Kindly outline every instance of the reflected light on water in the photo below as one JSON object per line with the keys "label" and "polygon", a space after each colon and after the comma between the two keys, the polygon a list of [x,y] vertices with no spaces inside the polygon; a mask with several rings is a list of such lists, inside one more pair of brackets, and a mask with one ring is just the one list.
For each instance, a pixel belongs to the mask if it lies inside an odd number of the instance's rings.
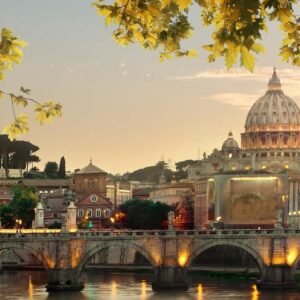
{"label": "reflected light on water", "polygon": [[203,300],[203,288],[201,284],[199,284],[197,288],[197,300]]}
{"label": "reflected light on water", "polygon": [[117,285],[115,281],[113,281],[111,287],[111,293],[112,295],[116,295],[117,291]]}
{"label": "reflected light on water", "polygon": [[254,283],[251,287],[252,291],[251,292],[251,300],[259,300],[259,294],[260,294],[258,290],[256,285]]}
{"label": "reflected light on water", "polygon": [[141,300],[147,299],[146,298],[147,295],[146,290],[146,284],[145,280],[142,280],[141,285]]}
{"label": "reflected light on water", "polygon": [[29,299],[33,299],[33,288],[34,290],[32,282],[31,275],[29,277],[28,289],[28,293]]}

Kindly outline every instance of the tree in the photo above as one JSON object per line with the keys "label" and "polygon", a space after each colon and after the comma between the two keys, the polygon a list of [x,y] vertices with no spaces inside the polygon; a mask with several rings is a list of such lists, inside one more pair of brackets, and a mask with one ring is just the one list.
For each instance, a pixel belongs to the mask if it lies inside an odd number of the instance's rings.
{"label": "tree", "polygon": [[13,145],[13,143],[10,139],[9,141],[8,135],[0,135],[0,153],[2,164],[2,166],[5,170],[5,174],[7,179],[9,175],[9,170],[8,172],[9,166],[9,160],[10,154],[14,152]]}
{"label": "tree", "polygon": [[11,158],[10,167],[13,168],[18,168],[20,172],[20,177],[22,177],[22,170],[26,168],[27,172],[28,171],[29,163],[32,162],[39,162],[40,160],[38,156],[32,154],[40,149],[39,148],[39,147],[27,141],[13,141],[13,148],[14,152]]}
{"label": "tree", "polygon": [[171,208],[171,207],[165,204],[158,202],[154,203],[153,201],[149,200],[141,200],[137,198],[129,200],[124,203],[120,206],[120,211],[125,214],[125,223],[127,228],[136,229],[163,229],[163,222],[167,220],[167,215]]}
{"label": "tree", "polygon": [[254,54],[263,52],[264,48],[259,42],[262,38],[262,33],[267,31],[267,21],[278,21],[284,34],[280,51],[283,61],[289,62],[300,67],[300,50],[298,46],[300,35],[300,28],[299,19],[294,10],[294,5],[299,1],[295,0],[166,0],[116,0],[112,2],[108,0],[95,0],[94,5],[100,15],[104,16],[106,25],[113,24],[117,27],[113,32],[113,37],[119,45],[127,45],[131,43],[138,43],[145,49],[161,49],[160,57],[162,61],[167,58],[186,56],[193,57],[197,56],[197,51],[193,49],[188,50],[182,49],[182,43],[192,35],[193,29],[190,19],[190,13],[194,4],[201,8],[201,19],[203,27],[212,26],[212,43],[202,47],[209,52],[208,61],[213,62],[220,57],[225,58],[227,68],[232,67],[239,57],[240,65],[253,72],[255,60]]}
{"label": "tree", "polygon": [[18,219],[22,220],[22,226],[26,228],[30,228],[34,219],[34,209],[38,201],[38,196],[34,188],[28,188],[20,186],[16,186],[13,190],[13,195],[14,193],[13,199],[9,204],[0,207],[0,217],[2,221],[2,225],[6,228],[10,228],[15,226],[15,221]]}
{"label": "tree", "polygon": [[[16,105],[25,107],[30,104],[34,104],[34,109],[36,117],[40,124],[44,124],[46,122],[51,122],[54,117],[61,116],[62,105],[59,103],[55,103],[51,100],[47,101],[43,103],[31,98],[30,95],[31,90],[21,86],[19,95],[16,95],[10,92],[0,90],[0,97],[7,96],[11,103],[14,121],[3,129],[3,133],[8,134],[9,139],[12,140],[16,137],[29,131],[29,127],[28,116],[23,113],[16,115],[15,108]],[[23,56],[23,49],[27,44],[12,33],[12,31],[6,28],[1,29],[0,46],[0,80],[4,80],[4,70],[12,70],[13,64],[20,64]]]}
{"label": "tree", "polygon": [[181,180],[179,179],[184,179],[188,177],[188,167],[193,164],[195,163],[195,161],[190,159],[188,160],[183,161],[175,163],[176,167],[176,171],[175,175],[176,179]]}
{"label": "tree", "polygon": [[65,156],[61,157],[59,165],[58,174],[59,178],[65,178],[66,176],[65,163],[65,159],[64,157]]}
{"label": "tree", "polygon": [[170,181],[172,177],[172,172],[171,170],[167,168],[167,163],[163,161],[159,161],[155,166],[151,166],[140,169],[137,170],[128,175],[127,181],[128,180],[132,180],[152,182],[158,183],[159,179],[163,172],[166,177],[167,181]]}
{"label": "tree", "polygon": [[46,163],[44,171],[48,179],[49,178],[58,178],[58,166],[56,162],[52,162],[50,161]]}

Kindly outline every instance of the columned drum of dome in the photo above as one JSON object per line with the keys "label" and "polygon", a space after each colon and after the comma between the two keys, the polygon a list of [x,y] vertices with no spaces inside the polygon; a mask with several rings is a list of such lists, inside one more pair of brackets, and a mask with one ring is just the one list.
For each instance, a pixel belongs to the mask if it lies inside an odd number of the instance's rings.
{"label": "columned drum of dome", "polygon": [[241,134],[241,147],[246,150],[265,149],[287,149],[300,148],[300,112],[299,108],[293,99],[285,95],[281,88],[281,84],[275,69],[269,82],[268,89],[265,94],[254,103],[247,116],[245,126],[245,132]]}

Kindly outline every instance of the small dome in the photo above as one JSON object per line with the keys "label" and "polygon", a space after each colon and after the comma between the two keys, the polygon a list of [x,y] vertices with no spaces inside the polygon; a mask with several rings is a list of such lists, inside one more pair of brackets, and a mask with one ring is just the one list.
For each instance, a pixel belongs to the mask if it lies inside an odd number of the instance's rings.
{"label": "small dome", "polygon": [[246,131],[255,131],[259,130],[270,131],[278,131],[281,125],[300,125],[300,111],[297,105],[294,100],[289,97],[285,95],[281,89],[281,84],[276,72],[275,67],[273,74],[270,80],[269,79],[268,89],[265,94],[255,102],[250,110],[246,119],[245,127]]}
{"label": "small dome", "polygon": [[231,131],[230,131],[228,135],[228,137],[224,142],[222,146],[222,150],[225,151],[239,150],[240,149],[238,144],[236,140],[233,137],[233,135]]}
{"label": "small dome", "polygon": [[90,160],[90,164],[83,168],[75,174],[107,174],[106,172],[96,166],[92,164],[92,160]]}

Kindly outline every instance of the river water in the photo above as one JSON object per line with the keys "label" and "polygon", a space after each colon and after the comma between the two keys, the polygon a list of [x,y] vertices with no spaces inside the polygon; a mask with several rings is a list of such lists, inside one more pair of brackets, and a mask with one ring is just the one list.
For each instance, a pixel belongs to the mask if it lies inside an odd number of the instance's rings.
{"label": "river water", "polygon": [[134,273],[110,273],[98,271],[89,271],[84,273],[85,288],[80,292],[65,292],[47,293],[45,289],[46,280],[44,272],[40,271],[6,271],[0,274],[0,300],[39,300],[43,299],[52,300],[91,300],[95,299],[114,300],[193,300],[214,300],[225,299],[248,300],[300,300],[300,290],[287,291],[261,292],[256,290],[255,286],[251,282],[228,279],[220,279],[200,276],[194,274],[189,277],[190,289],[186,292],[176,292],[154,293],[151,288],[151,274]]}

